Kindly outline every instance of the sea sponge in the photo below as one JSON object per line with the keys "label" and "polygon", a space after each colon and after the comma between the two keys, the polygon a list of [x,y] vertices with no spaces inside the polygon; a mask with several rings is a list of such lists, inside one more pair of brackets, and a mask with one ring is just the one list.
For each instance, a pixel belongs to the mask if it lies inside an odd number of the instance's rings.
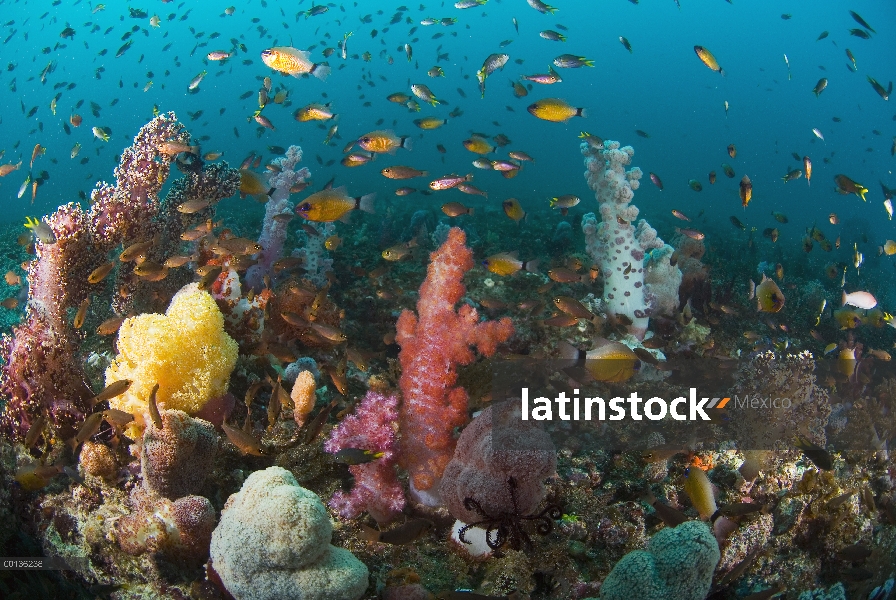
{"label": "sea sponge", "polygon": [[126,431],[128,436],[136,439],[144,429],[147,417],[147,400],[155,383],[160,384],[156,399],[160,406],[193,414],[199,411],[209,399],[221,396],[227,392],[229,378],[236,362],[238,350],[237,343],[223,330],[224,318],[212,296],[193,283],[182,288],[173,298],[165,314],[144,314],[126,319],[119,330],[117,346],[119,353],[106,370],[106,385],[125,378],[131,380],[132,384],[126,393],[111,400],[111,407],[133,414],[135,418]]}
{"label": "sea sponge", "polygon": [[714,570],[720,559],[718,544],[708,526],[701,521],[688,521],[673,528],[665,528],[651,538],[646,550],[636,550],[628,553],[617,563],[601,585],[600,600],[703,600],[709,592]]}
{"label": "sea sponge", "polygon": [[158,429],[150,420],[144,433],[141,455],[141,467],[144,488],[166,498],[173,500],[200,492],[207,474],[211,472],[218,445],[218,437],[211,423],[191,417],[182,411],[164,410],[160,412],[162,427]]}
{"label": "sea sponge", "polygon": [[223,509],[220,521],[212,533],[211,550],[211,566],[229,593],[238,600],[359,600],[368,586],[368,568],[347,550],[331,546],[332,527],[326,509],[316,494],[299,486],[292,474],[279,466],[251,473],[238,493],[230,496]]}

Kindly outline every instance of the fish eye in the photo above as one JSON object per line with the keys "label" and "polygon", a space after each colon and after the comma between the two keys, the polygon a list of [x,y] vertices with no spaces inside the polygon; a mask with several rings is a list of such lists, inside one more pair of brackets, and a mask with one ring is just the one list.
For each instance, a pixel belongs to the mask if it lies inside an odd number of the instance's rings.
{"label": "fish eye", "polygon": [[365,143],[369,143],[371,140],[371,138],[369,136],[365,136],[360,139],[361,142]]}
{"label": "fish eye", "polygon": [[311,208],[311,206],[309,202],[305,202],[299,206],[299,210],[303,212],[308,212]]}

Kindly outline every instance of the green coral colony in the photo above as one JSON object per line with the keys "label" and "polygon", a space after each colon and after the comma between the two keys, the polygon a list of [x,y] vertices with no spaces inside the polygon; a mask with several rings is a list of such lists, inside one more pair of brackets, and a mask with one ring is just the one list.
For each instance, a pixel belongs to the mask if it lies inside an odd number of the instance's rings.
{"label": "green coral colony", "polygon": [[[889,365],[896,305],[884,261],[896,252],[893,240],[875,242],[845,220],[874,194],[848,176],[830,171],[840,203],[855,203],[795,236],[783,211],[762,220],[754,212],[778,189],[813,181],[812,159],[800,152],[782,178],[760,175],[754,140],[722,144],[724,181],[650,173],[648,186],[631,146],[569,127],[587,117],[593,131],[611,123],[569,80],[641,58],[651,42],[630,28],[598,59],[560,53],[545,74],[532,74],[539,48],[573,45],[582,34],[561,12],[599,20],[603,5],[469,0],[438,6],[356,6],[308,3],[219,7],[138,8],[57,0],[53,5],[71,16],[45,70],[27,77],[13,61],[4,76],[15,87],[56,83],[49,111],[72,112],[60,125],[68,136],[90,129],[71,151],[71,161],[90,143],[99,151],[122,138],[102,121],[99,103],[83,118],[56,68],[65,50],[126,29],[114,60],[127,65],[148,41],[189,27],[190,53],[165,41],[143,94],[178,85],[210,108],[213,80],[258,87],[240,97],[247,122],[221,107],[219,117],[242,149],[286,135],[304,143],[253,150],[236,169],[205,145],[203,110],[191,112],[189,128],[175,113],[156,110],[116,160],[114,183],[98,182],[90,194],[4,230],[4,290],[0,382],[0,555],[54,561],[49,570],[0,568],[0,597],[9,598],[312,600],[579,600],[896,599],[896,471],[887,447],[896,427],[896,374]],[[397,134],[353,104],[347,81],[369,94],[393,67],[408,70],[408,88],[380,100],[423,132]],[[681,58],[699,86],[737,84],[740,66],[717,37],[718,58],[703,45]],[[43,199],[57,137],[43,145],[45,109],[37,110],[36,146],[17,198]],[[335,182],[314,181],[302,158],[324,133],[308,134],[313,120],[323,124],[327,154],[348,140]],[[877,32],[852,10],[839,25],[851,73],[862,67]],[[721,225],[703,213],[694,193],[724,189],[737,213]],[[60,18],[11,10],[6,47],[27,42],[26,22],[57,28]],[[465,109],[472,128],[501,128],[492,99],[508,102],[509,135],[530,142],[531,156],[508,138],[459,126]],[[551,153],[584,161],[585,175],[558,191]],[[821,129],[808,127],[817,179],[834,159]],[[845,75],[831,71],[804,94],[812,104],[832,99]],[[682,0],[662,9],[630,0],[627,11],[664,11],[669,22],[697,9]],[[318,87],[322,98],[293,111],[297,124],[288,130],[283,109]],[[520,99],[558,84],[569,86],[569,98]],[[632,127],[654,162],[659,137]],[[16,178],[28,156],[0,165],[0,177]],[[892,88],[867,77],[875,94],[860,102],[887,100]],[[441,165],[464,151],[476,170]],[[480,66],[459,55],[496,47]],[[174,85],[182,61],[200,74]],[[726,98],[718,119],[743,120]],[[525,70],[500,92],[496,77]],[[892,218],[892,191],[882,183],[885,212]],[[238,34],[205,33],[220,22]],[[510,39],[481,44],[500,28]],[[461,127],[459,141],[436,136]],[[570,192],[588,185],[594,201]],[[332,171],[318,153],[319,177]]]}

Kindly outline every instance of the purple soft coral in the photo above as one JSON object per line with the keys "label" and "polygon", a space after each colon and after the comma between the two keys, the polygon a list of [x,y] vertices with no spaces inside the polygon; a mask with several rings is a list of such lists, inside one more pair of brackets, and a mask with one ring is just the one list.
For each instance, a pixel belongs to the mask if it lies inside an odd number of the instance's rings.
{"label": "purple soft coral", "polygon": [[350,471],[355,478],[355,485],[350,493],[336,492],[330,502],[330,506],[345,518],[355,518],[366,511],[380,523],[388,522],[401,512],[405,504],[404,490],[398,480],[395,468],[397,457],[397,397],[370,390],[355,410],[354,414],[347,416],[332,432],[325,445],[325,450],[334,454],[346,448],[357,448],[384,455],[369,463],[349,466]]}

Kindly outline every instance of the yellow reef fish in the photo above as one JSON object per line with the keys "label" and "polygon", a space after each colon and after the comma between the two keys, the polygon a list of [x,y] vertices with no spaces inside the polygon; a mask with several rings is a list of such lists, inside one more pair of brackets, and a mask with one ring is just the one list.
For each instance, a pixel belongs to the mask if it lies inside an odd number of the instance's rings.
{"label": "yellow reef fish", "polygon": [[470,138],[462,142],[463,146],[468,150],[476,154],[484,155],[495,151],[495,146],[492,145],[484,138],[475,135]]}
{"label": "yellow reef fish", "polygon": [[502,207],[506,215],[513,220],[518,222],[526,218],[527,214],[523,209],[518,200],[514,198],[511,198],[502,202]]}
{"label": "yellow reef fish", "polygon": [[538,101],[530,105],[527,109],[532,115],[540,119],[552,122],[565,122],[574,117],[588,117],[585,108],[576,108],[557,98],[547,98]]}
{"label": "yellow reef fish", "polygon": [[310,53],[291,47],[274,47],[261,52],[261,58],[268,67],[294,77],[300,77],[305,72],[325,81],[330,72],[330,67],[325,63],[314,63],[309,59]]}
{"label": "yellow reef fish", "polygon": [[308,220],[322,222],[331,222],[339,219],[352,210],[358,209],[370,213],[374,212],[373,204],[376,194],[374,193],[355,198],[348,196],[343,185],[342,187],[322,190],[308,197],[297,206],[295,210],[298,215]]}
{"label": "yellow reef fish", "polygon": [[716,503],[713,492],[711,483],[703,470],[696,466],[692,466],[685,470],[685,481],[684,488],[694,507],[699,512],[701,519],[708,519],[714,515],[718,509]]}
{"label": "yellow reef fish", "polygon": [[784,296],[780,289],[774,281],[764,275],[761,283],[755,288],[755,295],[757,303],[757,309],[762,312],[767,312],[774,313],[778,312],[783,308],[785,301]]}
{"label": "yellow reef fish", "polygon": [[706,66],[712,70],[717,72],[724,76],[725,73],[712,53],[707,49],[699,45],[695,45],[694,50],[698,57],[703,63]]}
{"label": "yellow reef fish", "polygon": [[835,183],[839,192],[845,195],[852,193],[861,197],[863,201],[866,201],[865,194],[869,191],[864,186],[854,181],[846,175],[839,174],[835,176]]}
{"label": "yellow reef fish", "polygon": [[429,130],[436,129],[448,123],[448,119],[441,119],[434,117],[424,117],[426,118],[418,119],[414,120],[414,124],[418,127],[425,130]]}
{"label": "yellow reef fish", "polygon": [[313,103],[297,110],[295,114],[295,119],[300,122],[306,122],[314,120],[328,120],[334,118],[335,116],[331,109],[331,103],[323,104]]}
{"label": "yellow reef fish", "polygon": [[259,175],[247,169],[240,169],[240,185],[239,190],[241,194],[248,195],[271,195],[276,189],[268,186]]}
{"label": "yellow reef fish", "polygon": [[745,175],[742,179],[739,185],[739,191],[742,202],[743,209],[747,207],[752,197],[752,185],[751,181],[748,176]]}
{"label": "yellow reef fish", "polygon": [[397,136],[392,130],[379,130],[365,134],[356,141],[363,149],[370,152],[394,154],[399,147],[411,150],[411,141],[409,136]]}
{"label": "yellow reef fish", "polygon": [[585,360],[585,370],[597,381],[612,383],[618,383],[626,381],[631,378],[640,366],[640,358],[628,347],[621,343],[608,340],[598,337],[592,350],[585,352],[564,341],[558,345],[560,358],[571,360]]}
{"label": "yellow reef fish", "polygon": [[517,257],[516,251],[511,253],[501,253],[492,255],[481,262],[491,272],[501,276],[509,276],[514,274],[521,270],[534,272],[539,261],[520,261]]}

